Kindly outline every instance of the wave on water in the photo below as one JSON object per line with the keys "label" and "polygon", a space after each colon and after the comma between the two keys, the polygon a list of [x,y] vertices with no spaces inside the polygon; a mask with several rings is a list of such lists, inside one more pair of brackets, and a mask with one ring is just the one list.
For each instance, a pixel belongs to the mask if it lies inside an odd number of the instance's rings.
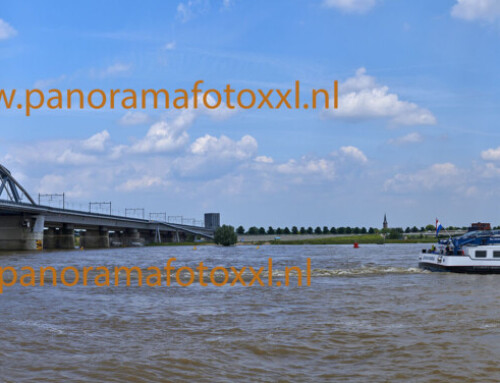
{"label": "wave on water", "polygon": [[[316,268],[311,270],[311,277],[341,277],[364,276],[382,275],[391,274],[414,274],[429,273],[429,271],[421,269],[417,267],[404,267],[388,266],[369,264],[347,267],[335,269]],[[291,277],[295,277],[299,274],[293,269],[286,272],[282,269],[275,269],[271,272],[273,277],[281,278],[285,277],[287,273]],[[248,282],[254,279],[254,274],[247,269],[238,276],[244,281]],[[219,271],[212,274],[215,281],[220,282],[226,278],[226,273]],[[191,274],[182,272],[179,276],[179,279],[185,282],[191,278]],[[268,278],[268,270],[264,269],[259,275],[263,282]],[[210,273],[205,272],[202,279],[206,283],[211,283]],[[234,272],[228,269],[227,278],[230,282],[234,280],[235,276]],[[194,271],[192,277],[194,282],[200,280],[198,271]],[[176,281],[177,276],[175,271],[169,274],[172,281]],[[131,274],[131,283],[135,283],[138,275]],[[166,273],[162,271],[162,280],[166,279]],[[305,270],[303,267],[302,274],[305,279]],[[122,276],[122,271],[119,275]],[[110,279],[114,280],[114,277]]]}
{"label": "wave on water", "polygon": [[312,269],[312,276],[322,277],[343,276],[354,276],[375,275],[398,274],[414,274],[429,273],[429,271],[421,269],[417,267],[405,267],[385,266],[381,265],[373,266],[362,265],[361,267],[353,268],[327,269]]}
{"label": "wave on water", "polygon": [[65,328],[61,326],[42,322],[38,321],[26,320],[15,320],[11,322],[17,327],[22,327],[31,328],[52,333],[57,335],[61,335],[66,333]]}

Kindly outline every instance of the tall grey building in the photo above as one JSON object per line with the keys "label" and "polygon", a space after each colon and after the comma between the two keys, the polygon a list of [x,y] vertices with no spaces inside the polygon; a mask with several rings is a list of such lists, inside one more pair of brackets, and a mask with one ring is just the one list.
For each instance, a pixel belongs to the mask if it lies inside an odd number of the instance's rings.
{"label": "tall grey building", "polygon": [[220,227],[220,213],[205,213],[204,218],[205,224],[205,228],[212,228],[214,229]]}

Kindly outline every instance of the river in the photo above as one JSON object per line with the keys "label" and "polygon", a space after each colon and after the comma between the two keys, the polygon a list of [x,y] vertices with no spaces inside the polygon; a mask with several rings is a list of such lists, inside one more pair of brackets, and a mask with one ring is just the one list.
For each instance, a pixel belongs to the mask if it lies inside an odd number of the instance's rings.
{"label": "river", "polygon": [[[381,382],[389,381],[434,382],[495,382],[500,380],[500,321],[498,303],[500,296],[500,275],[468,275],[428,272],[417,269],[417,256],[420,249],[429,245],[393,245],[331,246],[243,246],[224,248],[212,246],[186,247],[156,247],[12,254],[0,255],[0,267],[30,267],[53,266],[60,271],[63,267],[113,266],[164,267],[168,258],[175,257],[174,267],[195,266],[202,260],[207,267],[267,267],[269,257],[273,260],[273,287],[268,286],[266,270],[261,275],[265,285],[244,286],[240,283],[220,287],[195,283],[184,288],[175,283],[159,287],[137,286],[138,280],[133,276],[130,286],[101,287],[79,283],[72,287],[46,284],[27,287],[16,284],[11,287],[4,286],[0,299],[0,382],[42,381],[51,382],[83,381],[88,382],[228,382],[241,381],[264,382]],[[307,258],[311,258],[311,283],[297,286],[297,277],[290,276],[290,286],[276,286],[276,281],[283,281],[284,267],[299,266],[305,273]],[[251,278],[246,272],[243,280],[248,284]]]}

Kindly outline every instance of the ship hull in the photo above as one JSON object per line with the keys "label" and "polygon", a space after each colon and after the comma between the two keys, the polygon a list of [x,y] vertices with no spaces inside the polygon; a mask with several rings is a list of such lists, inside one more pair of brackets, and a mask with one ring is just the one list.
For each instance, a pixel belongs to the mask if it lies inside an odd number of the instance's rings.
{"label": "ship hull", "polygon": [[500,266],[486,266],[482,265],[470,266],[448,266],[444,265],[425,262],[419,262],[419,268],[435,272],[450,272],[459,273],[482,274],[500,274]]}
{"label": "ship hull", "polygon": [[422,253],[419,257],[419,262],[418,264],[420,268],[432,271],[463,273],[486,274],[500,274],[500,259],[488,257],[493,253],[489,250],[484,258],[474,258],[475,249],[484,249],[487,247],[477,247],[472,251],[468,251],[463,255],[451,255],[428,253]]}

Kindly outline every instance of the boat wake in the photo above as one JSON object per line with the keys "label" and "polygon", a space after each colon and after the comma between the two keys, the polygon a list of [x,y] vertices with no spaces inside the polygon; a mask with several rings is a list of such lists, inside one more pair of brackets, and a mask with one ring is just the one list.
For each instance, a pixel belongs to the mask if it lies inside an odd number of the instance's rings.
{"label": "boat wake", "polygon": [[386,266],[379,265],[375,266],[363,266],[355,268],[326,269],[312,269],[312,276],[321,277],[330,277],[335,276],[340,277],[347,276],[345,277],[358,276],[396,274],[416,274],[429,273],[429,271],[421,269],[417,267],[404,267]]}

